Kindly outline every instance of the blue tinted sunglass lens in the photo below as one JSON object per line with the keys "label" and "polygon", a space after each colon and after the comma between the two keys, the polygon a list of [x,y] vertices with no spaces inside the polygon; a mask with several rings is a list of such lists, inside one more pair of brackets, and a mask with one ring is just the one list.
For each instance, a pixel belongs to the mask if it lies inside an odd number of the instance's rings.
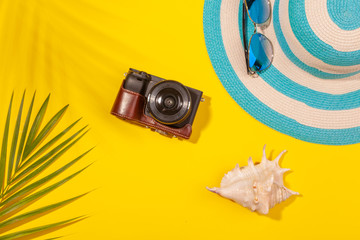
{"label": "blue tinted sunglass lens", "polygon": [[262,34],[258,33],[255,33],[251,38],[249,45],[249,67],[252,71],[256,72],[260,72],[266,69],[271,65],[273,57],[273,48],[271,43],[269,39]]}
{"label": "blue tinted sunglass lens", "polygon": [[270,7],[269,0],[243,0],[247,2],[246,3],[249,15],[252,20],[253,21],[257,24],[262,24],[266,22],[269,19],[270,15]]}

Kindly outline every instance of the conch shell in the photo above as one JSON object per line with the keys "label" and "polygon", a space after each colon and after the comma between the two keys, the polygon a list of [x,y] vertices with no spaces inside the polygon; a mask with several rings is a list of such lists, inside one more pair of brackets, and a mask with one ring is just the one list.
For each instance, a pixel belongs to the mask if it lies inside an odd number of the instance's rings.
{"label": "conch shell", "polygon": [[283,174],[291,169],[286,169],[280,168],[279,163],[280,158],[286,151],[281,152],[275,160],[269,161],[266,157],[265,149],[266,145],[265,144],[263,151],[263,155],[261,163],[257,165],[254,165],[251,156],[248,161],[248,166],[241,167],[237,164],[235,168],[226,174],[222,179],[220,188],[206,188],[209,190],[233,201],[253,211],[257,211],[261,214],[268,214],[270,208],[294,195],[298,195],[300,194],[286,188],[283,183]]}

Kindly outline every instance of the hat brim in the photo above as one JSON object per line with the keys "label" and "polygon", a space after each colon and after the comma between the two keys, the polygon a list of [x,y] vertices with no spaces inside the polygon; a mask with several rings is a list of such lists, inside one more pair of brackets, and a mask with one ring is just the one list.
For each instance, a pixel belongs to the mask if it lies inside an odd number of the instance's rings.
{"label": "hat brim", "polygon": [[[354,72],[341,76],[342,83],[327,79],[321,79],[307,72],[301,70],[295,61],[291,59],[283,52],[279,42],[281,41],[279,33],[275,33],[276,24],[280,24],[276,14],[279,0],[274,6],[274,20],[266,34],[273,42],[275,55],[273,65],[256,79],[247,75],[246,67],[241,37],[241,13],[240,9],[242,1],[205,0],[203,21],[205,38],[209,56],[216,72],[226,90],[240,106],[257,120],[278,131],[304,141],[322,144],[335,145],[346,145],[360,142],[360,85],[355,77],[358,73]],[[326,83],[323,91],[319,88]],[[303,78],[307,80],[303,83],[299,83]],[[293,67],[290,71],[285,69],[289,69],[289,65]],[[334,94],[331,89],[336,89]],[[336,95],[336,91],[341,92]]]}

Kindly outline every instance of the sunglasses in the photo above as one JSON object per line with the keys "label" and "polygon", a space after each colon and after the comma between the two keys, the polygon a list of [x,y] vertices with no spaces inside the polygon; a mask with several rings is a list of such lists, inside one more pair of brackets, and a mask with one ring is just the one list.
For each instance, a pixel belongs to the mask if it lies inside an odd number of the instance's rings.
{"label": "sunglasses", "polygon": [[[265,70],[271,66],[273,58],[273,47],[271,42],[266,36],[262,34],[257,32],[257,27],[264,27],[269,22],[271,13],[271,8],[269,0],[243,0],[243,15],[242,19],[243,41],[247,70],[248,74],[252,76]],[[250,39],[249,44],[247,44],[246,35],[247,30],[247,26],[246,15],[248,15],[250,19],[253,23],[255,29],[253,34]]]}

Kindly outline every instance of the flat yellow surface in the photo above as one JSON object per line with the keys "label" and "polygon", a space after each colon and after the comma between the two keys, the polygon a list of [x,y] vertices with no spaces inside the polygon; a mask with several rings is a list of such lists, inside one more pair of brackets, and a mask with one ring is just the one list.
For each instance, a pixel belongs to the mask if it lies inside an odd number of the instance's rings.
{"label": "flat yellow surface", "polygon": [[[57,132],[79,117],[83,117],[79,126],[89,125],[91,131],[76,147],[64,156],[62,162],[72,158],[93,146],[97,146],[90,154],[62,176],[64,177],[90,163],[95,163],[78,177],[34,204],[31,208],[43,206],[89,191],[88,195],[60,209],[17,228],[17,230],[43,225],[81,215],[90,216],[82,221],[37,239],[63,236],[67,239],[279,239],[360,239],[359,169],[360,165],[360,145],[334,147],[303,142],[275,131],[257,121],[240,108],[225,90],[214,72],[207,54],[202,27],[203,1],[185,0],[60,0],[1,0],[0,5],[0,128],[2,133],[11,92],[15,91],[14,105],[19,105],[23,90],[27,89],[26,107],[33,92],[37,90],[36,110],[49,92],[51,95],[47,119],[68,102],[70,107],[57,128]],[[201,104],[195,121],[193,135],[190,141],[170,139],[148,130],[117,119],[109,113],[125,72],[130,66],[167,79],[174,79],[194,88],[202,90],[206,97],[206,102]],[[288,152],[280,163],[282,167],[291,168],[293,172],[285,175],[285,183],[290,189],[300,192],[301,196],[292,198],[270,210],[269,216],[262,216],[205,190],[205,186],[218,186],[223,175],[237,164],[246,165],[249,155],[256,161],[260,161],[262,148],[266,142],[268,157],[272,159],[285,148]]]}

